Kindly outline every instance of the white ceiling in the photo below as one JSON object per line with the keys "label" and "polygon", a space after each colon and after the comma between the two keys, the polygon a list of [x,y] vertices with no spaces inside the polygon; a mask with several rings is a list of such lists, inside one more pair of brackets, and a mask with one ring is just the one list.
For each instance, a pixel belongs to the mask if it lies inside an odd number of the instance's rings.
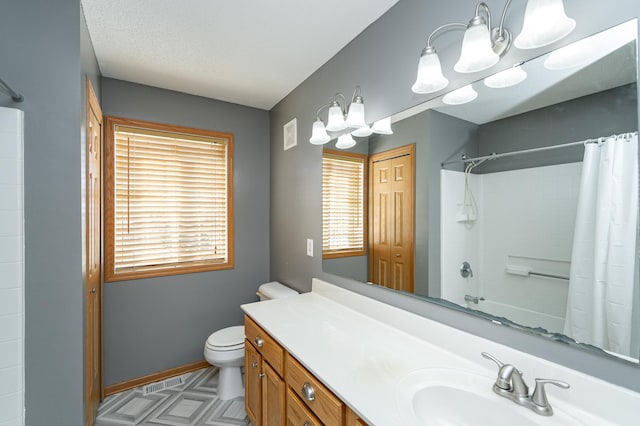
{"label": "white ceiling", "polygon": [[270,109],[366,28],[395,4],[399,0],[325,0],[318,2],[299,0],[229,0],[81,0],[89,31],[102,75],[108,77],[207,97],[263,109]]}

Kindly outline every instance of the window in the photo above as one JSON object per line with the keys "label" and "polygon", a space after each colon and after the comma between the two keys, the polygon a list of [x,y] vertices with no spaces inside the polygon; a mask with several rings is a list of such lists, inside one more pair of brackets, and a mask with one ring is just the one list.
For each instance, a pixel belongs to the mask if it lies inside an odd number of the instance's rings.
{"label": "window", "polygon": [[365,197],[366,165],[366,155],[328,150],[324,150],[322,167],[323,173],[322,181],[323,241],[323,258],[332,258],[364,255],[366,242]]}
{"label": "window", "polygon": [[105,192],[105,280],[113,281],[233,268],[233,135],[224,133],[111,117],[106,117]]}

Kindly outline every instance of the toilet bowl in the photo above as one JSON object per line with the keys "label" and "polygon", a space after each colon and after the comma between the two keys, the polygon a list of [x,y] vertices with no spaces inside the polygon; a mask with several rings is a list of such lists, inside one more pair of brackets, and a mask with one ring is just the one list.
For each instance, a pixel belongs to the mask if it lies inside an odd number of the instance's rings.
{"label": "toilet bowl", "polygon": [[[218,389],[218,399],[227,400],[245,395],[241,369],[244,364],[244,326],[239,325],[225,328],[212,333],[207,339],[204,346],[204,357],[208,363],[219,368]],[[270,282],[260,286],[257,294],[261,301],[286,297],[298,294],[298,292],[277,282]]]}

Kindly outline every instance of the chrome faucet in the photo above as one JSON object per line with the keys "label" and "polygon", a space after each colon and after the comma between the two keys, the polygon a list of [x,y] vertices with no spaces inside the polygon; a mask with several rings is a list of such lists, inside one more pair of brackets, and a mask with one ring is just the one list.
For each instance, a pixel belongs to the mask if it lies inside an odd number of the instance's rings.
{"label": "chrome faucet", "polygon": [[500,396],[510,399],[518,404],[526,407],[538,414],[545,416],[552,416],[553,410],[547,398],[544,384],[552,384],[565,389],[571,387],[567,383],[562,381],[549,379],[535,379],[536,383],[533,393],[529,396],[529,389],[524,380],[522,372],[511,364],[505,364],[490,354],[482,351],[481,355],[497,364],[499,368],[497,377],[493,387],[493,391]]}

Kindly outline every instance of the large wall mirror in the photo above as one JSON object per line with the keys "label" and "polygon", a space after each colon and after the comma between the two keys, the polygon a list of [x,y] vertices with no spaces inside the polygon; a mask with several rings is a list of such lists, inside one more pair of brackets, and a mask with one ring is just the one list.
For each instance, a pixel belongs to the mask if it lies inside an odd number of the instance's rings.
{"label": "large wall mirror", "polygon": [[[427,102],[392,116],[393,134],[364,137],[350,151],[351,157],[363,159],[362,176],[354,188],[343,186],[344,171],[332,173],[323,165],[323,219],[325,244],[347,238],[329,230],[325,212],[332,208],[326,191],[340,187],[346,197],[333,203],[363,218],[350,224],[356,231],[354,244],[364,244],[365,251],[333,252],[323,258],[323,272],[397,290],[519,328],[637,363],[640,356],[640,310],[638,214],[638,178],[637,20],[632,20],[522,64],[512,73],[527,78],[510,87],[501,76],[472,83],[470,101],[457,93]],[[337,155],[332,143],[326,146],[324,157]],[[336,223],[349,220],[341,216]]]}

